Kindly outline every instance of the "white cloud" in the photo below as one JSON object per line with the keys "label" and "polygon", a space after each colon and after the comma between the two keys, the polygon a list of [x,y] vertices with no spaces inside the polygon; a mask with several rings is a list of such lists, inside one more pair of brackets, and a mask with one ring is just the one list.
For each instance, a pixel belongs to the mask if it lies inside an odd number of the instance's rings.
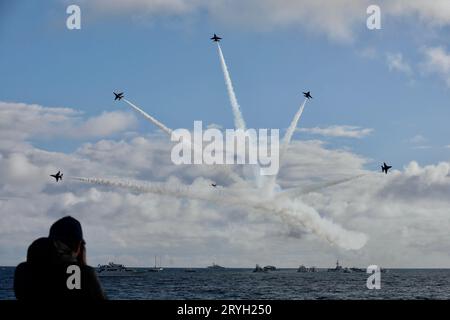
{"label": "white cloud", "polygon": [[411,66],[403,59],[403,55],[400,53],[387,53],[386,56],[388,67],[390,71],[396,71],[407,74],[407,75],[411,75],[413,71],[412,70]]}
{"label": "white cloud", "polygon": [[[115,0],[85,0],[83,5],[92,7],[103,13],[128,14],[158,16],[162,17],[195,15],[206,13],[212,19],[227,25],[250,28],[257,30],[272,30],[276,28],[301,28],[315,34],[324,34],[332,39],[342,41],[351,41],[355,36],[356,30],[362,30],[365,26],[367,17],[366,8],[374,2],[367,0],[337,0],[333,1],[323,0],[248,0],[244,1],[234,0],[132,0],[125,1]],[[392,1],[384,0],[377,3],[381,9],[382,20],[407,17],[416,24],[419,20],[429,27],[450,25],[450,6],[447,0],[426,1],[422,0],[402,0]]]}
{"label": "white cloud", "polygon": [[265,31],[280,28],[300,26],[315,33],[323,33],[333,39],[347,41],[353,38],[352,27],[358,22],[364,23],[366,16],[366,9],[369,4],[368,0],[339,0],[331,2],[324,0],[307,0],[301,1],[281,0],[255,0],[239,1],[217,0],[213,1],[205,0],[137,0],[122,1],[116,0],[91,0],[86,1],[86,5],[92,6],[102,12],[127,13],[134,13],[138,15],[169,16],[183,16],[206,12],[210,18],[221,22],[226,25],[231,25]]}
{"label": "white cloud", "polygon": [[[255,262],[295,267],[301,264],[325,266],[331,265],[337,256],[347,265],[365,266],[371,264],[402,267],[449,267],[448,244],[450,223],[449,218],[450,162],[423,167],[413,162],[401,171],[394,170],[388,175],[365,171],[364,166],[369,160],[345,150],[331,150],[319,141],[295,141],[289,149],[283,162],[278,182],[282,188],[315,185],[328,181],[362,174],[368,174],[350,182],[302,196],[302,201],[307,208],[314,208],[321,216],[349,229],[364,232],[369,238],[367,245],[358,251],[345,251],[322,241],[314,234],[294,228],[280,220],[277,216],[240,206],[222,205],[201,201],[138,193],[116,188],[87,185],[70,180],[70,176],[115,177],[203,186],[213,192],[209,185],[212,180],[225,187],[231,183],[226,174],[213,167],[201,166],[173,166],[169,156],[171,144],[161,135],[138,137],[123,140],[104,140],[94,143],[85,144],[73,153],[48,152],[37,148],[28,143],[20,143],[20,150],[4,143],[6,139],[2,134],[12,135],[13,131],[0,131],[0,192],[2,196],[13,195],[18,197],[0,203],[0,265],[8,264],[13,265],[24,259],[27,246],[36,238],[47,234],[49,226],[59,217],[70,214],[82,221],[88,246],[88,260],[93,265],[111,260],[134,265],[152,265],[153,255],[163,255],[163,264],[175,266],[204,266],[212,261],[229,266],[253,266]],[[57,184],[48,177],[48,173],[59,169],[64,171],[64,181]],[[237,194],[247,192],[248,186],[237,184],[234,189]]]}
{"label": "white cloud", "polygon": [[305,132],[311,134],[319,135],[329,137],[334,137],[357,138],[362,138],[372,133],[374,129],[368,128],[362,128],[357,126],[341,125],[333,125],[328,127],[322,128],[318,127],[308,128],[304,128],[296,129],[300,132]]}
{"label": "white cloud", "polygon": [[430,47],[424,49],[425,59],[422,66],[425,71],[431,73],[436,74],[442,78],[450,88],[450,54],[442,47]]}
{"label": "white cloud", "polygon": [[387,7],[389,13],[395,16],[406,16],[411,15],[415,17],[419,17],[419,19],[432,26],[448,26],[450,23],[450,3],[446,0],[422,1],[424,0],[397,0],[395,1],[384,1]]}
{"label": "white cloud", "polygon": [[119,132],[123,132],[132,128],[135,124],[135,117],[130,113],[123,112],[117,111],[112,112],[103,112],[101,115],[87,119],[85,123],[71,135],[77,136],[94,137],[106,137]]}
{"label": "white cloud", "polygon": [[100,115],[85,119],[82,113],[70,108],[65,108],[45,107],[35,104],[29,104],[9,102],[0,102],[0,139],[3,139],[5,143],[13,141],[21,141],[37,137],[46,138],[53,136],[77,139],[106,137],[121,132],[128,130],[134,127],[136,123],[136,119],[134,115],[130,113],[118,111],[108,112],[104,112]]}

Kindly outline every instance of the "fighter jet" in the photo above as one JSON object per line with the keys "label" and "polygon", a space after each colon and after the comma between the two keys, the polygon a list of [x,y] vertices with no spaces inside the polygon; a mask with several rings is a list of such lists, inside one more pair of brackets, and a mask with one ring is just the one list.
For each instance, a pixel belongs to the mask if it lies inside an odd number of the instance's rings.
{"label": "fighter jet", "polygon": [[306,92],[303,92],[304,97],[306,97],[307,99],[311,99],[314,98],[310,95],[310,91]]}
{"label": "fighter jet", "polygon": [[113,92],[115,96],[115,100],[114,98],[115,102],[116,100],[120,100],[124,97],[123,94],[124,94],[123,92],[119,93],[117,93]]}
{"label": "fighter jet", "polygon": [[219,41],[223,38],[217,36],[214,32],[214,34],[213,37],[209,38],[215,42],[221,42]]}
{"label": "fighter jet", "polygon": [[386,175],[388,172],[388,170],[392,168],[392,166],[388,166],[384,161],[383,166],[381,166],[382,170],[382,173],[383,171]]}
{"label": "fighter jet", "polygon": [[57,183],[59,180],[62,180],[63,175],[59,170],[56,174],[52,175],[50,175],[50,176],[55,178]]}

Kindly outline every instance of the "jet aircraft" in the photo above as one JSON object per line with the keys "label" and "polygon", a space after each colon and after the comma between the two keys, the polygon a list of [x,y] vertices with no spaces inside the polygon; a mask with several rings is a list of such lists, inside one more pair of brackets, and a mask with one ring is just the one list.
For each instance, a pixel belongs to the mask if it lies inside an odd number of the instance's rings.
{"label": "jet aircraft", "polygon": [[383,171],[386,175],[388,172],[388,170],[392,168],[392,166],[389,166],[384,162],[382,166],[381,165],[382,173]]}
{"label": "jet aircraft", "polygon": [[213,37],[209,38],[215,42],[221,42],[219,41],[223,38],[217,36],[214,32],[214,34]]}
{"label": "jet aircraft", "polygon": [[310,93],[310,91],[306,92],[303,92],[304,97],[306,97],[308,99],[312,99],[313,98]]}
{"label": "jet aircraft", "polygon": [[52,175],[49,175],[57,180],[55,181],[57,182],[59,182],[57,181],[62,180],[63,175],[59,170],[56,174]]}
{"label": "jet aircraft", "polygon": [[113,92],[115,96],[115,100],[114,98],[115,102],[116,100],[120,100],[124,97],[123,94],[124,94],[123,92],[119,93],[117,93]]}

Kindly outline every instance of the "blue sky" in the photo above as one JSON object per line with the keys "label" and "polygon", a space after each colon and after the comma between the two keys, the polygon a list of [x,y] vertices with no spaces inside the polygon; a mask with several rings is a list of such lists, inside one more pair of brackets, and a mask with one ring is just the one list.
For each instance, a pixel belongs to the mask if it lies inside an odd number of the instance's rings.
{"label": "blue sky", "polygon": [[[214,20],[201,11],[193,19],[151,16],[144,20],[118,14],[105,16],[82,6],[82,30],[69,31],[65,27],[65,3],[52,1],[41,3],[18,1],[2,14],[0,69],[5,76],[0,79],[1,101],[35,103],[47,106],[62,106],[82,110],[87,116],[125,107],[112,101],[112,90],[124,90],[129,99],[174,128],[191,128],[194,120],[202,120],[206,123],[218,123],[228,128],[232,127],[232,119],[215,46],[207,39],[214,31],[224,37],[222,46],[244,115],[250,127],[286,128],[301,99],[301,90],[311,90],[314,98],[308,105],[300,127],[326,127],[332,125],[352,125],[375,130],[364,139],[324,138],[332,147],[350,147],[354,151],[374,160],[375,168],[381,160],[389,161],[400,167],[412,160],[425,164],[448,160],[450,149],[443,147],[449,144],[450,128],[447,123],[450,113],[448,105],[450,89],[437,77],[414,70],[412,76],[389,69],[384,56],[388,53],[401,53],[409,65],[421,64],[423,47],[438,45],[448,47],[448,27],[435,29],[432,34],[410,19],[383,20],[382,30],[369,31],[363,22],[355,31],[355,38],[349,42],[336,41],[322,34],[315,34],[295,27],[264,31],[253,28],[245,29]],[[39,141],[47,149],[62,150],[75,149],[79,141]],[[425,137],[427,149],[417,147],[409,141],[418,134]],[[296,139],[322,138],[298,132]],[[143,132],[155,129],[140,121],[139,130]],[[370,48],[377,57],[367,57],[362,53]]]}

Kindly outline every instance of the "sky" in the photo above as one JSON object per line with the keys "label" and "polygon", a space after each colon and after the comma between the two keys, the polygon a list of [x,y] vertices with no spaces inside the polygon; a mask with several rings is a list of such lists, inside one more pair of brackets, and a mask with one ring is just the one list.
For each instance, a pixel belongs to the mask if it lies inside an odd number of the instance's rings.
{"label": "sky", "polygon": [[[410,0],[378,1],[381,11],[381,30],[369,30],[366,26],[368,1],[352,0],[331,1],[215,0],[48,1],[44,3],[19,0],[0,3],[0,152],[0,199],[0,239],[0,265],[14,265],[24,260],[27,246],[37,237],[46,235],[52,222],[65,215],[75,216],[82,222],[88,247],[88,261],[94,265],[111,261],[138,266],[152,265],[155,254],[168,266],[204,266],[213,262],[232,267],[251,267],[257,263],[296,268],[299,264],[329,266],[338,258],[346,265],[400,267],[450,267],[449,205],[450,111],[450,4],[446,1]],[[101,177],[186,185],[198,187],[213,181],[229,189],[243,187],[242,195],[255,198],[253,187],[232,184],[225,171],[203,166],[175,166],[169,159],[171,145],[166,136],[121,102],[113,101],[113,90],[125,92],[126,97],[170,127],[192,129],[194,120],[226,129],[234,125],[216,47],[209,39],[214,32],[223,37],[221,44],[242,112],[249,128],[279,128],[283,134],[302,101],[302,91],[309,90],[314,98],[307,103],[292,144],[282,164],[277,183],[284,189],[365,174],[354,181],[285,200],[299,211],[299,222],[317,215],[320,225],[332,220],[334,230],[342,229],[366,235],[368,241],[356,251],[324,240],[317,228],[288,221],[280,215],[250,208],[243,205],[232,206],[181,197],[163,196],[66,180],[56,185],[47,175],[61,169],[67,176]],[[66,29],[66,7],[72,3],[81,7],[81,30]],[[383,160],[394,166],[391,175],[378,174]]]}

